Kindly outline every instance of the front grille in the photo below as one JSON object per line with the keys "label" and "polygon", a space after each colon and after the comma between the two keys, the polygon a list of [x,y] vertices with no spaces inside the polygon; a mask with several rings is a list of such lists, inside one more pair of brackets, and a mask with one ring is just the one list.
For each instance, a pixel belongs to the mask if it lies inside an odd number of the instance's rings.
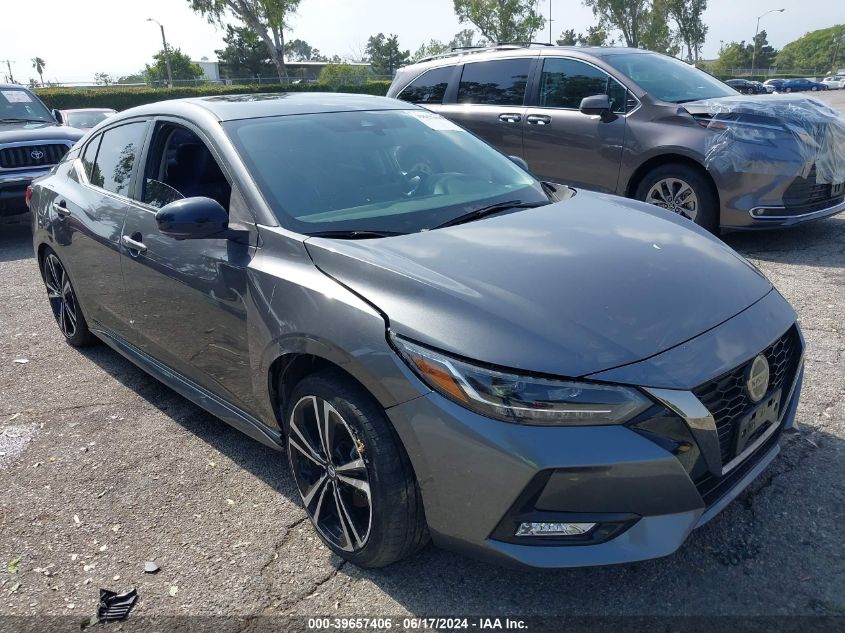
{"label": "front grille", "polygon": [[806,178],[799,177],[794,179],[783,195],[783,202],[786,209],[803,208],[808,206],[824,208],[825,203],[830,203],[842,197],[842,193],[834,196],[832,184],[816,183],[816,170],[815,165]]}
{"label": "front grille", "polygon": [[[722,461],[725,465],[734,458],[734,443],[740,420],[757,404],[750,400],[745,384],[747,368],[754,361],[750,360],[725,374],[693,390],[696,396],[712,414],[718,431]],[[781,388],[781,400],[778,410],[783,411],[801,356],[801,341],[795,325],[774,343],[762,352],[769,363],[770,369],[769,389],[763,401]],[[764,427],[758,430],[761,434],[766,431]]]}
{"label": "front grille", "polygon": [[708,471],[694,481],[695,485],[705,504],[708,508],[738,483],[779,441],[782,430],[778,430],[745,460],[723,477],[714,477]]}
{"label": "front grille", "polygon": [[8,169],[32,167],[50,166],[59,162],[70,147],[66,144],[61,143],[57,144],[37,144],[24,146],[8,147],[0,149],[0,168]]}

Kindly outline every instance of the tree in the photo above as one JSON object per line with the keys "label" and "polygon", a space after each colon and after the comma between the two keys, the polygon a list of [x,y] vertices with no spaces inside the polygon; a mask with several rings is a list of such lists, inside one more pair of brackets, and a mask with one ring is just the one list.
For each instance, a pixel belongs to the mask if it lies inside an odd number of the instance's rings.
{"label": "tree", "polygon": [[115,82],[114,78],[108,73],[104,72],[99,72],[94,74],[94,80],[96,85],[102,85],[109,86]]}
{"label": "tree", "polygon": [[668,9],[666,0],[653,0],[651,8],[644,11],[641,23],[641,32],[639,38],[639,46],[649,50],[674,56],[680,53],[680,47],[676,44],[677,36],[670,28],[668,21]]}
{"label": "tree", "polygon": [[412,56],[411,60],[416,62],[422,59],[448,53],[451,51],[452,46],[434,39],[432,39],[427,43],[422,44]]}
{"label": "tree", "polygon": [[477,41],[475,39],[477,35],[476,31],[472,29],[463,29],[456,34],[450,42],[450,46],[458,48],[458,47],[469,48],[475,46],[482,46],[486,44],[485,40],[481,39]]}
{"label": "tree", "polygon": [[35,57],[31,59],[32,63],[32,66],[36,71],[39,76],[41,85],[44,86],[43,71],[46,66],[46,61],[39,57]]}
{"label": "tree", "polygon": [[409,50],[401,51],[398,42],[398,36],[394,34],[387,38],[382,32],[375,36],[371,36],[368,40],[365,52],[366,56],[372,67],[373,71],[376,75],[388,75],[392,76],[399,67],[409,62],[410,54]]}
{"label": "tree", "polygon": [[489,42],[531,42],[536,32],[544,28],[546,21],[539,11],[540,0],[453,0],[455,12],[461,24],[469,22],[475,26]]}
{"label": "tree", "polygon": [[675,21],[678,36],[686,48],[686,55],[687,61],[697,63],[704,43],[708,28],[703,22],[702,16],[707,7],[707,0],[665,0],[669,15]]}
{"label": "tree", "polygon": [[329,59],[322,55],[318,49],[311,46],[305,41],[300,39],[296,39],[285,43],[285,54],[290,60],[299,62],[310,61],[322,62],[327,61]]}
{"label": "tree", "polygon": [[266,47],[257,35],[248,28],[226,25],[226,34],[223,38],[226,48],[214,51],[221,63],[221,69],[225,77],[232,78],[248,77],[255,78],[272,73],[275,69]]}
{"label": "tree", "polygon": [[141,70],[133,74],[128,75],[119,77],[116,81],[117,84],[137,84],[146,82],[145,70]]}
{"label": "tree", "polygon": [[[169,47],[168,50],[173,80],[190,80],[200,78],[203,74],[203,70],[199,65],[192,63],[189,56],[185,54],[178,48]],[[163,48],[153,56],[153,64],[145,66],[145,75],[148,81],[162,80],[167,77],[166,58]]]}
{"label": "tree", "polygon": [[370,77],[370,72],[366,66],[343,63],[330,63],[321,70],[319,78],[319,83],[327,85],[336,88],[343,86],[358,85],[366,83]]}
{"label": "tree", "polygon": [[574,29],[569,29],[562,32],[561,36],[556,40],[556,44],[560,46],[575,46],[578,42],[579,36]]}
{"label": "tree", "polygon": [[205,17],[212,23],[220,23],[227,12],[242,22],[263,41],[282,81],[287,80],[287,74],[284,57],[284,31],[287,27],[287,17],[296,11],[301,0],[187,0],[192,9]]}
{"label": "tree", "polygon": [[599,20],[600,25],[606,29],[615,29],[621,31],[626,45],[635,48],[639,47],[643,30],[647,27],[649,6],[648,0],[583,0],[584,5],[591,8],[594,14]]}
{"label": "tree", "polygon": [[767,40],[767,34],[765,30],[761,30],[757,35],[750,45],[752,51],[756,43],[756,52],[753,58],[755,67],[766,69],[771,67],[775,64],[775,60],[778,54],[777,50],[770,46]]}
{"label": "tree", "polygon": [[712,65],[712,69],[715,74],[721,76],[728,76],[731,70],[737,68],[746,68],[750,67],[751,61],[751,46],[747,45],[745,41],[739,42],[734,41],[723,46],[717,59]]}
{"label": "tree", "polygon": [[828,28],[810,32],[798,39],[784,46],[777,55],[777,66],[782,69],[812,68],[837,70],[843,62],[843,54],[845,54],[845,24],[840,24]]}
{"label": "tree", "polygon": [[587,34],[579,34],[577,43],[581,46],[611,46],[615,44],[615,40],[609,38],[609,35],[607,31],[599,25],[588,27]]}

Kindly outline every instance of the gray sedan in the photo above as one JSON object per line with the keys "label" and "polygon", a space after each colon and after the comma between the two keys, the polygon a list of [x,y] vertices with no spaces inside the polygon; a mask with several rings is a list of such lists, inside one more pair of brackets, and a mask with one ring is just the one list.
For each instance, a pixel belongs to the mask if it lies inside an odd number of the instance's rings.
{"label": "gray sedan", "polygon": [[322,541],[338,555],[361,566],[384,566],[412,554],[428,541],[505,563],[547,568],[617,563],[670,555],[692,530],[713,518],[777,456],[780,433],[793,426],[803,375],[803,340],[792,309],[761,273],[719,240],[684,218],[655,206],[536,180],[525,168],[444,118],[398,100],[349,95],[291,94],[214,97],[151,104],[110,117],[75,146],[53,173],[32,185],[34,244],[52,312],[68,343],[78,347],[102,341],[175,390],[266,445],[285,451],[304,507]]}

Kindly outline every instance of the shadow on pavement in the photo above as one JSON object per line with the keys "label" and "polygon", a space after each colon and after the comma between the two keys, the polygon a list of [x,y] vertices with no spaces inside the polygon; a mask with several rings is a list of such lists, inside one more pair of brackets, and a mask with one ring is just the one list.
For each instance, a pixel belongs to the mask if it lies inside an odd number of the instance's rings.
{"label": "shadow on pavement", "polygon": [[791,228],[778,230],[730,233],[722,237],[725,242],[746,257],[778,263],[823,267],[845,267],[845,213],[835,217],[808,223]]}
{"label": "shadow on pavement", "polygon": [[0,220],[0,262],[15,261],[33,257],[32,237],[31,228],[29,222],[10,222],[6,220]]}

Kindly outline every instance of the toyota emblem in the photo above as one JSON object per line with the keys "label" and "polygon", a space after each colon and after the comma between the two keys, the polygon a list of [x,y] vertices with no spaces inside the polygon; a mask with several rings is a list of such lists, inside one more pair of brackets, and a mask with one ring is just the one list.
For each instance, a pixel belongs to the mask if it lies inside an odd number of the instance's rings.
{"label": "toyota emblem", "polygon": [[40,150],[36,149],[32,151],[31,150],[30,156],[35,160],[40,160],[44,157],[45,153]]}

